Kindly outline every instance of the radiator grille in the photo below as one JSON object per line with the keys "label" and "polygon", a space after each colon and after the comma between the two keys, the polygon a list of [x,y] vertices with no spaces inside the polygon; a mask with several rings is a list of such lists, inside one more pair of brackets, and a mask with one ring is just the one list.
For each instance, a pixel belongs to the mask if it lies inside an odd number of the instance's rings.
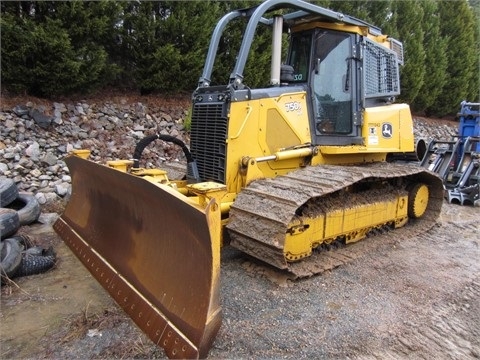
{"label": "radiator grille", "polygon": [[400,94],[400,89],[398,67],[397,57],[395,53],[366,39],[365,44],[364,64],[365,88],[365,97],[370,98],[392,96]]}
{"label": "radiator grille", "polygon": [[222,102],[220,103],[197,103],[193,104],[190,149],[191,153],[196,161],[200,177],[202,181],[215,181],[221,183],[225,183],[225,168],[227,127],[226,104]]}

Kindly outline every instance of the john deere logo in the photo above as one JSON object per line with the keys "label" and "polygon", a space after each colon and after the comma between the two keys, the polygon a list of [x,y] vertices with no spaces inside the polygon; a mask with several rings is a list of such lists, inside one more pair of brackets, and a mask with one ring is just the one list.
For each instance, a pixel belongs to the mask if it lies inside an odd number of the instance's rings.
{"label": "john deere logo", "polygon": [[393,133],[393,128],[392,124],[388,123],[383,123],[382,126],[382,136],[385,138],[391,138]]}

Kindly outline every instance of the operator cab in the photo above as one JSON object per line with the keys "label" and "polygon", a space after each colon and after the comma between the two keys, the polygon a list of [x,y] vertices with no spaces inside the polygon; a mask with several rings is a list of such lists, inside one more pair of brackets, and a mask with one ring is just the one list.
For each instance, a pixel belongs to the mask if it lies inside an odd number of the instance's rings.
{"label": "operator cab", "polygon": [[312,143],[319,145],[346,145],[363,143],[362,135],[363,109],[390,104],[400,92],[399,70],[398,65],[403,63],[403,45],[394,39],[381,35],[379,30],[373,29],[374,37],[388,44],[392,49],[354,31],[339,31],[328,28],[314,27],[291,34],[287,64],[293,67],[293,79],[289,84],[304,84],[311,99],[310,124],[312,131]]}
{"label": "operator cab", "polygon": [[356,35],[349,33],[326,29],[316,29],[292,34],[289,54],[287,63],[293,67],[293,80],[291,84],[306,83],[311,101],[312,106],[311,117],[312,138],[316,144],[333,145],[358,144],[362,142],[360,124],[360,113],[356,83],[357,79],[356,62],[353,56],[352,51]]}

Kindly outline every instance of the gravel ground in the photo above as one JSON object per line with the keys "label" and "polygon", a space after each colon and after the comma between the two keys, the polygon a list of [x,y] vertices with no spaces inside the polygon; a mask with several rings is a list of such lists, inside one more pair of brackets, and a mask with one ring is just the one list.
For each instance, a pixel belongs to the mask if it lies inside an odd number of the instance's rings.
{"label": "gravel ground", "polygon": [[[406,228],[367,239],[351,246],[351,250],[358,256],[355,260],[330,272],[298,281],[290,281],[284,274],[246,257],[241,253],[227,246],[222,253],[222,288],[223,324],[208,357],[216,359],[233,358],[320,358],[329,359],[346,358],[365,359],[378,358],[463,359],[480,357],[480,254],[478,234],[479,208],[444,204],[438,224],[425,234],[413,234]],[[57,247],[61,260],[56,269],[48,273],[18,279],[17,287],[3,288],[1,303],[1,358],[105,359],[114,358],[164,358],[162,350],[152,344],[111,299],[56,236],[48,225],[39,225],[30,229],[31,234],[41,235]]]}
{"label": "gravel ground", "polygon": [[[209,354],[209,358],[270,359],[284,358],[357,359],[470,359],[480,358],[480,272],[479,207],[458,206],[445,203],[437,225],[425,233],[413,233],[407,228],[370,238],[349,246],[356,259],[322,275],[292,282],[286,275],[252,259],[229,247],[223,248],[221,271],[221,298],[223,310],[223,323]],[[100,359],[123,358],[164,358],[163,350],[151,343],[105,292],[52,230],[51,223],[57,214],[44,214],[41,222],[20,230],[55,248],[59,261],[55,269],[43,274],[15,279],[16,283],[2,287],[0,309],[0,359]],[[456,125],[451,122],[417,118],[415,124],[416,137],[446,139],[453,133]],[[6,152],[13,143],[6,143]],[[50,204],[49,209],[61,210]]]}

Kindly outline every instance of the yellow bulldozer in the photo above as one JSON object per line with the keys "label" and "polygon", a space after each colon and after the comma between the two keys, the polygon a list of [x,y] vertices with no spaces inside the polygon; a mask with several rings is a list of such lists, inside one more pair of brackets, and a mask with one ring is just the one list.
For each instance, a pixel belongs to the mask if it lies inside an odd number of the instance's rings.
{"label": "yellow bulldozer", "polygon": [[[299,0],[269,0],[251,8],[232,11],[219,20],[214,30],[201,77],[192,97],[191,136],[189,147],[177,139],[159,134],[147,137],[138,143],[133,158],[100,164],[91,161],[80,151],[66,158],[72,179],[72,193],[64,213],[54,225],[55,230],[95,277],[144,332],[172,358],[206,357],[221,324],[220,283],[220,258],[222,246],[232,246],[268,265],[302,278],[322,272],[326,266],[317,254],[335,254],[335,248],[360,240],[380,229],[418,226],[426,229],[434,223],[439,214],[443,198],[442,182],[434,173],[407,161],[415,151],[412,117],[408,105],[394,102],[400,92],[399,67],[403,61],[403,43],[381,33],[380,29],[361,20]],[[165,170],[141,168],[139,164],[143,148],[156,139],[175,142],[183,148],[187,161],[184,178],[171,180]],[[271,28],[272,40],[270,82],[261,88],[250,88],[244,77],[245,65],[257,27]],[[211,78],[222,34],[231,21],[245,21],[244,35],[227,85],[213,84]],[[288,41],[288,49],[281,48]]]}

